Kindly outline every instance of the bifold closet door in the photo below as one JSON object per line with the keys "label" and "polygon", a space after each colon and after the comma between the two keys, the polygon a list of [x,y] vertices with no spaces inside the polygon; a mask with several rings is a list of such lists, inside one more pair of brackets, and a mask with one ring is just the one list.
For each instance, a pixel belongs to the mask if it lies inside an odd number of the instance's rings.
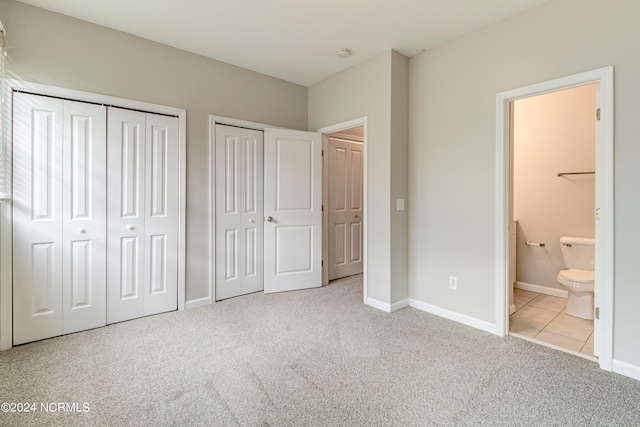
{"label": "bifold closet door", "polygon": [[219,300],[263,290],[263,240],[264,230],[263,207],[263,132],[222,125],[216,125],[216,286],[215,299]]}
{"label": "bifold closet door", "polygon": [[12,205],[13,209],[13,341],[15,345],[63,334],[105,325],[105,277],[106,171],[105,167],[106,145],[106,109],[102,106],[14,92],[13,131]]}
{"label": "bifold closet door", "polygon": [[178,159],[178,118],[109,107],[108,113],[108,180],[107,245],[108,259],[107,282],[107,324],[177,309]]}

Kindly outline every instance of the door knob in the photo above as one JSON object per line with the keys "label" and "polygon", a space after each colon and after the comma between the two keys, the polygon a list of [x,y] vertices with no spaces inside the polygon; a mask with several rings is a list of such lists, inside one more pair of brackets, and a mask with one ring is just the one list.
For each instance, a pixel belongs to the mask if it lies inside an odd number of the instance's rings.
{"label": "door knob", "polygon": [[266,219],[267,222],[273,222],[274,220],[274,218],[270,216],[269,215]]}
{"label": "door knob", "polygon": [[81,227],[76,230],[80,233],[84,233],[87,231],[83,228]]}
{"label": "door knob", "polygon": [[254,223],[256,221],[253,219],[249,219],[250,224],[251,223]]}
{"label": "door knob", "polygon": [[128,225],[127,228],[129,230],[134,230],[135,227],[132,225]]}

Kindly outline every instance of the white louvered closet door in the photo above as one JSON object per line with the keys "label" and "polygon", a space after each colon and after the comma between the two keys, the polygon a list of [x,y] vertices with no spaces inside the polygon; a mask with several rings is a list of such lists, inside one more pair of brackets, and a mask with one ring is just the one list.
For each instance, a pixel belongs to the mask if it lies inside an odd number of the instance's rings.
{"label": "white louvered closet door", "polygon": [[108,259],[107,282],[107,324],[177,309],[177,259],[178,199],[178,118],[109,107],[108,144],[108,180],[107,245]]}
{"label": "white louvered closet door", "polygon": [[13,209],[13,339],[14,345],[105,325],[105,147],[106,109],[102,106],[15,92],[13,123],[13,173],[12,177]]}

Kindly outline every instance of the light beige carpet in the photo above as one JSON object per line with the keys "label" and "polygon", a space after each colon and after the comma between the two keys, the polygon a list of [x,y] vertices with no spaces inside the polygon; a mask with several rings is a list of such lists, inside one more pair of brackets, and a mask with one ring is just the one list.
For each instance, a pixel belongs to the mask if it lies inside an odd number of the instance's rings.
{"label": "light beige carpet", "polygon": [[451,425],[595,425],[640,426],[640,382],[600,370],[596,363],[512,337],[501,338],[410,308],[387,314],[362,304],[361,276],[340,280],[320,289],[271,295],[254,294],[183,312],[173,312],[25,345],[0,353],[0,400],[8,402],[61,403],[76,403],[80,412],[52,412],[0,413],[0,425],[13,426],[59,425],[64,426],[384,426]]}

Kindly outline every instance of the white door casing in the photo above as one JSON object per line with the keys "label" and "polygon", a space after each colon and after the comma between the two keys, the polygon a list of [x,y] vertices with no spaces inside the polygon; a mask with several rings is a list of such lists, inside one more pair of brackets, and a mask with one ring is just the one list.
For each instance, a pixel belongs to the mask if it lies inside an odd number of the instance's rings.
{"label": "white door casing", "polygon": [[264,166],[265,198],[265,236],[264,255],[265,259],[264,286],[265,293],[269,293],[318,287],[322,286],[322,180],[322,158],[321,135],[317,133],[277,129],[265,129]]}
{"label": "white door casing", "polygon": [[220,300],[263,290],[263,280],[264,260],[263,256],[264,236],[263,210],[264,206],[263,163],[263,132],[218,124],[215,129],[216,171],[216,227],[216,264],[215,299]]}
{"label": "white door casing", "polygon": [[14,326],[13,343],[18,344],[105,325],[105,178],[105,135],[106,109],[101,106],[16,92],[14,97],[13,154],[13,272]]}
{"label": "white door casing", "polygon": [[329,165],[328,184],[329,201],[328,205],[329,225],[329,280],[335,279],[361,273],[363,269],[362,248],[363,237],[362,228],[363,208],[362,204],[363,200],[363,143],[338,138],[329,137],[327,159]]}
{"label": "white door casing", "polygon": [[178,190],[178,127],[177,118],[109,107],[108,140],[108,203],[107,244],[108,259],[107,282],[107,324],[177,309],[177,257],[178,207],[176,203]]}

